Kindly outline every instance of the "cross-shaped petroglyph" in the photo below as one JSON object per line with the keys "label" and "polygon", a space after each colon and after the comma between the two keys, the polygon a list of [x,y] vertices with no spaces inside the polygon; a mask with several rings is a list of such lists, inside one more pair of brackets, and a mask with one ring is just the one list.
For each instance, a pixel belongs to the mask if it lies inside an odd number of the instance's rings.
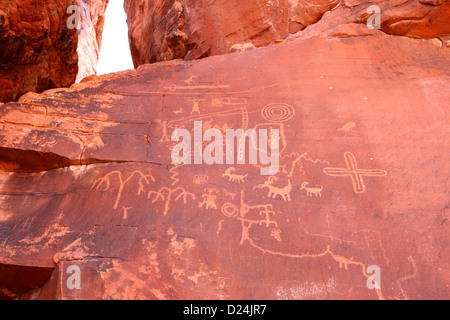
{"label": "cross-shaped petroglyph", "polygon": [[379,169],[359,169],[354,155],[351,152],[347,152],[343,155],[348,168],[334,168],[328,167],[323,169],[323,172],[327,175],[335,177],[350,177],[352,181],[353,187],[355,193],[362,193],[366,192],[366,187],[364,183],[363,177],[382,177],[387,175],[386,171]]}

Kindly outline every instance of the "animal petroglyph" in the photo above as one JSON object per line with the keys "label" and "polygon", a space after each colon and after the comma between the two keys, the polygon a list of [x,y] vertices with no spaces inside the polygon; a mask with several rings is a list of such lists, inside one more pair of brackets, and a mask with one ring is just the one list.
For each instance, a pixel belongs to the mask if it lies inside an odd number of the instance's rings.
{"label": "animal petroglyph", "polygon": [[290,181],[288,178],[288,184],[286,187],[282,188],[277,187],[273,186],[274,181],[278,181],[279,179],[278,178],[274,176],[270,176],[264,183],[259,185],[255,186],[253,190],[263,188],[268,188],[269,190],[268,197],[271,198],[275,199],[277,196],[281,196],[284,201],[291,201],[290,194],[292,190],[292,186]]}
{"label": "animal petroglyph", "polygon": [[345,124],[345,125],[338,129],[338,131],[349,132],[353,130],[356,126],[356,123],[354,122],[349,122]]}
{"label": "animal petroglyph", "polygon": [[224,177],[228,177],[230,182],[237,182],[239,183],[244,182],[245,178],[248,177],[248,174],[244,175],[236,174],[232,173],[237,169],[233,167],[231,167],[227,169],[224,174],[221,175]]}
{"label": "animal petroglyph", "polygon": [[353,187],[355,193],[362,193],[366,192],[366,187],[364,183],[363,176],[372,177],[382,177],[387,176],[387,172],[383,170],[379,169],[375,169],[371,170],[367,169],[359,169],[354,155],[350,152],[346,152],[344,155],[345,163],[346,161],[347,168],[334,168],[328,167],[323,169],[323,172],[327,175],[335,177],[350,177],[352,181]]}
{"label": "animal petroglyph", "polygon": [[321,198],[322,197],[321,193],[323,189],[323,187],[306,187],[310,184],[306,181],[302,183],[300,190],[306,190],[308,196],[312,197],[314,195]]}
{"label": "animal petroglyph", "polygon": [[183,83],[187,83],[185,84],[190,85],[194,82],[195,82],[194,78],[195,79],[198,77],[194,75],[191,76],[191,77],[183,81],[185,82]]}

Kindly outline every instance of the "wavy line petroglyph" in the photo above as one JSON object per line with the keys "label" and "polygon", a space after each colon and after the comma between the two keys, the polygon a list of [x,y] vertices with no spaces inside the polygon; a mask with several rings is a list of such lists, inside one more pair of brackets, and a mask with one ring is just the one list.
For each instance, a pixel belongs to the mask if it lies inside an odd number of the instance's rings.
{"label": "wavy line petroglyph", "polygon": [[296,167],[299,167],[304,176],[305,172],[303,168],[302,160],[308,161],[314,164],[320,163],[322,164],[326,164],[330,165],[329,161],[325,161],[317,159],[314,159],[310,157],[307,157],[308,153],[299,154],[295,152],[292,152],[292,153],[286,156],[281,156],[281,158],[283,158],[296,157],[294,161],[292,162],[291,169],[289,172],[288,177],[293,177]]}
{"label": "wavy line petroglyph", "polygon": [[405,276],[398,280],[397,281],[397,285],[399,288],[405,300],[408,300],[409,298],[402,286],[402,283],[408,280],[413,279],[416,277],[417,273],[417,266],[412,256],[409,256],[408,259],[413,269],[412,274],[408,275]]}
{"label": "wavy line petroglyph", "polygon": [[[352,257],[348,258],[338,254],[335,254],[331,249],[331,245],[328,245],[323,252],[315,253],[288,253],[264,248],[258,245],[250,235],[251,228],[255,225],[264,226],[267,228],[274,226],[275,228],[271,229],[270,236],[280,242],[282,241],[281,236],[281,231],[278,227],[277,221],[271,219],[271,216],[275,216],[275,213],[271,204],[258,205],[252,206],[248,205],[245,201],[244,189],[241,192],[241,200],[239,206],[231,203],[225,203],[222,207],[221,212],[228,218],[240,221],[241,227],[241,238],[239,244],[243,245],[247,243],[264,254],[268,254],[296,259],[317,258],[321,258],[329,255],[334,261],[338,263],[340,269],[348,270],[351,265],[361,267],[361,270],[364,277],[368,278],[371,276],[366,273],[367,268],[365,263],[359,261],[355,261]],[[260,215],[265,215],[265,219],[259,220],[246,218],[246,215],[253,210],[257,210]],[[376,289],[377,298],[384,301],[384,297],[381,289]],[[222,229],[223,221],[220,224],[220,229]]]}
{"label": "wavy line petroglyph", "polygon": [[179,177],[178,179],[179,174],[180,173],[175,170],[177,170],[185,165],[186,164],[183,164],[179,165],[174,165],[169,171],[171,174],[170,179],[173,180],[172,185],[173,188],[179,181]]}

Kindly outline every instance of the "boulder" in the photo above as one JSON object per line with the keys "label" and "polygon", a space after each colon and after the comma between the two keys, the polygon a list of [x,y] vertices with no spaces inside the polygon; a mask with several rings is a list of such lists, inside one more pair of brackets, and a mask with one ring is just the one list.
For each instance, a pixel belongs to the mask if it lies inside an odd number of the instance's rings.
{"label": "boulder", "polygon": [[[28,92],[39,92],[58,87],[67,87],[75,82],[78,74],[80,78],[95,73],[104,19],[104,13],[108,0],[50,0],[45,2],[34,0],[4,0],[0,5],[0,102],[16,101],[24,94]],[[80,27],[77,31],[75,19],[75,10],[69,10],[72,6],[78,6],[80,15]]]}
{"label": "boulder", "polygon": [[168,1],[156,0],[125,0],[125,9],[128,19],[130,47],[135,67],[147,63],[177,59],[192,60],[214,55],[246,50],[278,43],[292,37],[306,36],[313,32],[323,35],[333,33],[335,27],[347,24],[358,24],[365,26],[372,16],[379,13],[380,22],[379,29],[388,34],[402,36],[426,38],[434,38],[450,34],[450,2],[443,0],[402,0],[377,2],[375,11],[371,6],[375,3],[365,0],[358,1],[316,0],[299,1],[295,0],[256,0],[240,1],[236,0],[216,1],[172,0]]}
{"label": "boulder", "polygon": [[[66,88],[23,97],[20,102],[0,106],[0,295],[12,299],[448,299],[449,252],[446,248],[449,231],[449,142],[447,110],[450,88],[450,50],[438,41],[392,36],[378,30],[361,29],[359,22],[334,29],[335,36],[309,35],[293,37],[277,45],[192,61],[166,61],[100,77]],[[171,137],[185,131],[193,137],[199,128],[220,135],[231,129],[273,130],[279,142],[279,170],[272,176],[261,175],[261,169],[269,165],[259,158],[258,162],[214,164],[175,164],[172,153],[180,144]],[[186,160],[197,152],[185,140]],[[196,147],[206,151],[211,143],[203,139]],[[239,154],[237,143],[230,151]]]}

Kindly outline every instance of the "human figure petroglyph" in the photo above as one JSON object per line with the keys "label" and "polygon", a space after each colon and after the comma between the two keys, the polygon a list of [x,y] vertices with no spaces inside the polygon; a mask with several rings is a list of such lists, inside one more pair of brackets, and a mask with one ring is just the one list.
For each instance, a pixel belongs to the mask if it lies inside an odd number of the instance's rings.
{"label": "human figure petroglyph", "polygon": [[171,142],[170,141],[168,133],[168,128],[169,122],[167,121],[156,120],[163,128],[163,134],[159,142],[163,143],[167,142]]}
{"label": "human figure petroglyph", "polygon": [[217,209],[216,200],[217,200],[217,196],[219,191],[216,189],[205,188],[204,190],[206,193],[202,195],[203,199],[203,202],[199,203],[199,208],[203,208],[205,205],[207,210],[210,209]]}
{"label": "human figure petroglyph", "polygon": [[198,115],[202,114],[200,112],[200,105],[199,105],[201,101],[205,101],[205,99],[191,99],[193,100],[189,100],[187,101],[193,102],[193,107],[191,113],[190,113],[191,115],[195,113]]}

